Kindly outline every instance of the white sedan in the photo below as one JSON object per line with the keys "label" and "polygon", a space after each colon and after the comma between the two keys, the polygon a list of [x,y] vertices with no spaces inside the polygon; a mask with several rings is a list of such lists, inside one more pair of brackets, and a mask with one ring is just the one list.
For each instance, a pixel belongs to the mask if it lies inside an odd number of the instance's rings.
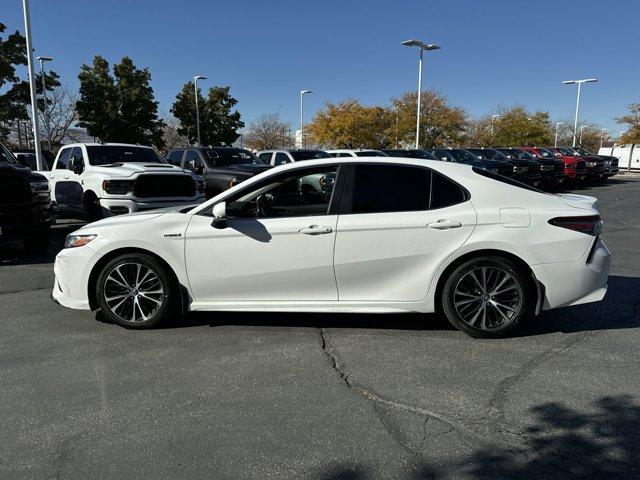
{"label": "white sedan", "polygon": [[[602,300],[606,292],[611,255],[599,236],[602,223],[593,197],[547,194],[489,172],[466,165],[409,158],[336,158],[283,165],[258,175],[195,207],[173,208],[108,218],[85,226],[67,237],[65,248],[56,257],[53,299],[64,306],[77,309],[100,309],[110,320],[129,328],[149,327],[189,311],[269,311],[385,313],[408,312],[442,312],[456,328],[476,337],[503,337],[542,310]],[[301,188],[309,177],[322,186],[321,190]]]}

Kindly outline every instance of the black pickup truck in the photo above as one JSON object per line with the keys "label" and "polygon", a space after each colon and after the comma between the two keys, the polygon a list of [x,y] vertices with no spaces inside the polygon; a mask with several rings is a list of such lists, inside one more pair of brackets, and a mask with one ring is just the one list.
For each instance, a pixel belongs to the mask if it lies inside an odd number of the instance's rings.
{"label": "black pickup truck", "polygon": [[50,199],[50,190],[48,181],[44,176],[18,164],[17,159],[0,143],[0,242],[5,241],[21,240],[29,252],[43,252],[48,248],[50,241],[50,231],[53,220],[53,212]]}
{"label": "black pickup truck", "polygon": [[206,199],[210,198],[235,185],[255,175],[273,167],[265,164],[250,151],[241,148],[216,146],[217,147],[201,147],[179,148],[172,149],[167,156],[167,161],[172,164],[192,171],[203,177],[206,183]]}

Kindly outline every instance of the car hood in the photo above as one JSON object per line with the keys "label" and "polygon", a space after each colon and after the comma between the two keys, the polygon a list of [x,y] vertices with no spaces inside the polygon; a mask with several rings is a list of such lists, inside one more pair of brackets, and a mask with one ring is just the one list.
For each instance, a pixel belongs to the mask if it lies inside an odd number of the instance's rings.
{"label": "car hood", "polygon": [[135,224],[153,219],[169,213],[174,213],[187,212],[200,204],[193,203],[195,204],[184,205],[180,205],[139,212],[128,214],[114,216],[102,219],[86,225],[82,227],[82,230],[95,227],[110,227],[118,225]]}
{"label": "car hood", "polygon": [[572,194],[556,194],[565,204],[575,208],[587,210],[592,210],[596,206],[597,198],[592,196]]}
{"label": "car hood", "polygon": [[108,165],[98,166],[92,166],[92,172],[112,176],[127,177],[143,173],[170,174],[182,174],[186,173],[191,174],[191,172],[183,169],[174,165],[158,163],[159,164],[147,163],[116,163]]}

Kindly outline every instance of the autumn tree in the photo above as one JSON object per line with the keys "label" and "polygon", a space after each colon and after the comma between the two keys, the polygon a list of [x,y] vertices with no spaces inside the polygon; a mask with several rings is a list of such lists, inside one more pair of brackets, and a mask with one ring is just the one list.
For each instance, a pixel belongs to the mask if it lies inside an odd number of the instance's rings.
{"label": "autumn tree", "polygon": [[[202,145],[232,145],[240,136],[239,132],[244,126],[240,113],[234,108],[238,101],[230,93],[230,86],[210,88],[206,99],[202,94],[199,87],[197,91],[200,121],[200,136]],[[193,82],[187,82],[176,97],[170,112],[180,121],[178,133],[187,137],[192,144],[197,143],[196,107]]]}
{"label": "autumn tree", "polygon": [[392,140],[389,136],[393,122],[393,117],[389,109],[378,106],[364,106],[356,100],[351,99],[338,103],[327,102],[324,108],[316,113],[309,124],[304,129],[314,143],[328,147],[341,148],[385,148],[391,145]]}
{"label": "autumn tree", "polygon": [[[425,91],[421,96],[420,147],[425,148],[442,146],[459,145],[463,139],[467,125],[467,113],[461,108],[452,106],[441,93],[433,91]],[[413,146],[415,142],[416,126],[417,92],[408,92],[391,100],[392,105],[391,110],[393,117],[393,128],[389,133],[396,144],[404,146]]]}
{"label": "autumn tree", "polygon": [[524,106],[516,106],[511,108],[501,110],[498,117],[494,120],[494,145],[507,147],[514,146],[535,146],[548,145],[553,143],[553,129],[551,125],[549,113],[541,111],[530,113],[526,110]]}
{"label": "autumn tree", "polygon": [[113,76],[108,63],[102,56],[96,56],[91,67],[83,63],[78,77],[80,81],[80,98],[76,105],[79,120],[78,125],[86,129],[88,134],[106,142],[138,143],[162,148],[164,123],[158,116],[158,104],[155,100],[152,87],[150,86],[151,76],[148,68],[138,69],[129,57],[123,57],[121,61],[113,67]]}
{"label": "autumn tree", "polygon": [[294,146],[294,140],[291,135],[292,126],[289,122],[283,121],[278,113],[271,113],[262,115],[250,123],[248,129],[244,142],[247,147],[257,150],[264,150],[280,148],[290,148]]}
{"label": "autumn tree", "polygon": [[493,146],[493,137],[492,118],[489,116],[485,116],[477,119],[469,120],[467,123],[467,127],[464,138],[464,145],[470,147],[489,147]]}
{"label": "autumn tree", "polygon": [[635,103],[628,106],[629,113],[616,118],[617,123],[626,126],[627,130],[619,137],[619,144],[624,145],[629,145],[631,146],[627,171],[630,173],[633,154],[636,144],[640,143],[640,103]]}

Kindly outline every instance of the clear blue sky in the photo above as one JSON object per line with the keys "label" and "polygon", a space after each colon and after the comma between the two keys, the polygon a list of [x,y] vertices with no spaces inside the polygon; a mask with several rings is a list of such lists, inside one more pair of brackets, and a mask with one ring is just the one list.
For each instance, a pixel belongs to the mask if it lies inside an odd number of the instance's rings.
{"label": "clear blue sky", "polygon": [[[295,1],[261,0],[224,1],[112,0],[107,1],[31,0],[33,40],[37,53],[56,57],[53,67],[70,86],[76,88],[78,68],[99,53],[113,63],[127,54],[139,66],[151,69],[152,84],[162,112],[167,114],[176,93],[194,74],[206,75],[216,85],[230,85],[245,123],[262,113],[279,111],[285,119],[298,126],[298,90],[312,89],[315,93],[304,100],[307,119],[325,102],[353,97],[366,104],[386,104],[390,97],[417,88],[417,50],[401,46],[400,41],[415,38],[442,45],[444,49],[426,54],[424,87],[441,91],[453,103],[466,109],[473,116],[483,115],[502,105],[524,104],[527,108],[549,110],[555,119],[572,118],[575,103],[575,88],[560,84],[565,79],[599,77],[599,83],[585,86],[580,117],[620,132],[612,118],[623,113],[628,102],[640,102],[640,36],[638,32],[639,0],[457,0],[403,0],[383,1],[347,0]],[[0,19],[11,30],[23,29],[21,0],[2,0]]]}

